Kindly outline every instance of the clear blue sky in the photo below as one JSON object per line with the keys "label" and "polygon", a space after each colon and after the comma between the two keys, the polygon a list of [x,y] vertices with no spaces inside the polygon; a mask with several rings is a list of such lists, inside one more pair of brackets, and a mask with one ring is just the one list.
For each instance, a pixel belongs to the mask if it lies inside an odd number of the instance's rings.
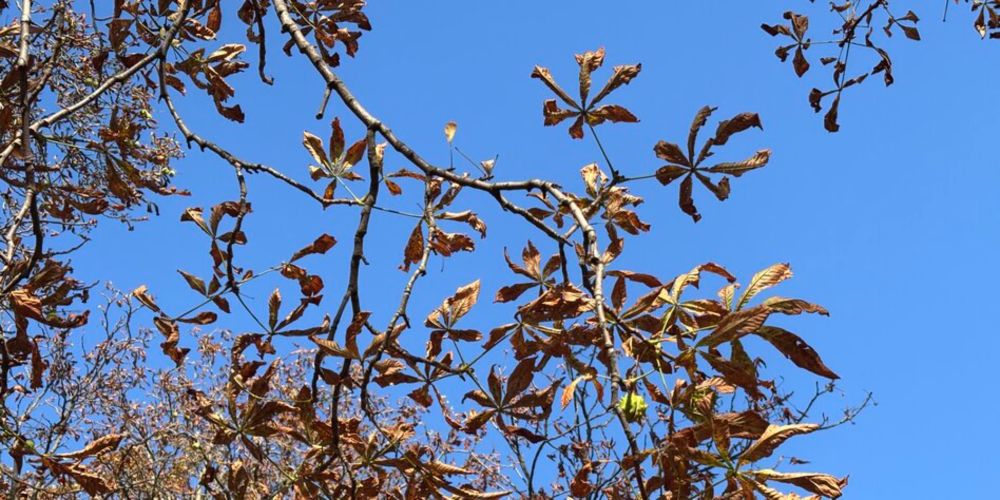
{"label": "clear blue sky", "polygon": [[[994,434],[984,431],[1000,406],[986,394],[1000,340],[988,300],[999,277],[996,262],[1000,199],[994,192],[1000,178],[994,148],[999,115],[993,88],[1000,77],[1000,42],[980,42],[964,9],[953,8],[949,23],[940,23],[941,4],[921,5],[920,44],[895,36],[888,46],[895,61],[896,84],[886,90],[877,78],[848,93],[841,107],[841,133],[828,134],[805,100],[810,87],[828,82],[828,73],[810,73],[802,81],[772,55],[777,42],[759,29],[760,22],[779,22],[783,7],[774,2],[562,2],[373,2],[369,10],[375,30],[363,37],[357,60],[346,59],[340,74],[374,113],[433,161],[448,161],[441,128],[448,119],[459,122],[457,145],[479,159],[500,155],[496,174],[505,180],[541,176],[576,185],[580,166],[600,159],[592,142],[571,141],[563,128],[542,128],[540,106],[549,93],[529,75],[534,64],[549,66],[561,82],[575,79],[574,53],[605,46],[608,65],[643,62],[641,77],[615,94],[614,102],[629,106],[642,123],[602,127],[602,138],[620,170],[636,175],[660,166],[650,150],[657,140],[683,141],[694,112],[704,103],[719,106],[718,117],[749,111],[760,112],[766,130],[745,133],[721,150],[736,160],[763,146],[775,150],[770,166],[733,181],[733,197],[721,204],[696,189],[695,197],[704,219],[695,225],[676,208],[676,189],[649,182],[633,188],[648,199],[642,213],[655,226],[647,236],[628,242],[628,267],[669,278],[705,261],[720,262],[743,279],[773,262],[790,262],[797,276],[775,291],[827,305],[833,315],[784,322],[808,340],[841,377],[844,396],[827,400],[827,411],[859,401],[869,389],[879,401],[855,425],[800,439],[795,453],[812,461],[811,469],[851,475],[847,498],[986,498],[996,491],[989,478],[1000,467]],[[163,200],[162,215],[130,232],[110,222],[75,260],[79,275],[90,279],[109,278],[125,290],[147,282],[163,304],[178,309],[196,302],[174,268],[208,276],[207,245],[192,226],[176,222],[184,206],[204,206],[237,197],[230,167],[193,150],[178,166],[178,183],[195,191],[193,198]],[[329,124],[313,120],[322,85],[301,58],[281,55],[277,29],[273,31],[269,71],[276,76],[275,88],[265,88],[248,72],[236,97],[247,113],[249,123],[239,128],[212,117],[209,101],[197,95],[183,101],[194,128],[251,159],[268,162],[306,181],[308,157],[299,144],[304,128],[326,138]],[[264,178],[250,180],[255,212],[248,220],[251,245],[241,251],[245,262],[261,266],[279,262],[321,232],[332,232],[342,243],[330,255],[305,262],[327,280],[326,310],[333,309],[343,278],[356,211],[317,209],[289,189]],[[465,200],[484,215],[491,234],[476,255],[434,261],[413,308],[419,318],[458,286],[482,276],[486,304],[498,286],[512,282],[499,253],[506,241],[517,252],[531,233],[518,219],[493,209],[490,200],[471,195]],[[385,239],[371,241],[364,291],[378,293],[399,287],[402,244],[414,221],[378,214],[372,224]],[[469,325],[485,328],[509,318],[510,309],[482,306]],[[769,351],[758,351],[797,385],[814,380]],[[274,282],[249,292],[262,311]],[[348,141],[359,139],[364,131],[347,119]],[[219,323],[237,329],[251,327],[243,318]],[[402,159],[390,155],[387,169],[404,166]],[[333,106],[328,115],[348,116],[342,107]],[[414,200],[392,202],[412,211]]]}

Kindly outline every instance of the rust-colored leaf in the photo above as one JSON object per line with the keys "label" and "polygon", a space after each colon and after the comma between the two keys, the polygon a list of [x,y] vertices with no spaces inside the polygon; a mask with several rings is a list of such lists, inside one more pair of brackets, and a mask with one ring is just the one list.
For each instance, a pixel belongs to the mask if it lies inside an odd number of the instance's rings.
{"label": "rust-colored leaf", "polygon": [[[660,140],[654,147],[654,151],[657,157],[666,161],[680,165],[686,166],[690,166],[689,160],[685,156],[678,145]],[[681,169],[682,172],[686,172],[688,169]],[[667,182],[660,181],[664,184],[667,184]]]}
{"label": "rust-colored leaf", "polygon": [[838,375],[825,365],[817,352],[803,340],[795,334],[781,328],[770,326],[762,326],[755,333],[769,342],[796,365],[813,373],[832,379],[839,379]]}
{"label": "rust-colored leaf", "polygon": [[694,222],[698,222],[702,217],[698,212],[693,199],[693,185],[692,176],[688,174],[681,183],[679,194],[679,205],[682,211],[692,217]]}
{"label": "rust-colored leaf", "polygon": [[449,328],[455,324],[459,319],[465,315],[478,300],[480,288],[480,281],[477,280],[459,288],[454,295],[448,298],[436,309],[430,313],[425,321],[425,325],[430,327],[445,328]]}
{"label": "rust-colored leaf", "polygon": [[736,308],[739,309],[745,305],[755,296],[765,289],[772,287],[792,277],[792,273],[789,264],[785,263],[777,263],[755,274],[737,304]]}
{"label": "rust-colored leaf", "polygon": [[424,238],[422,230],[422,224],[418,223],[414,228],[409,237],[406,245],[404,249],[404,262],[401,268],[404,271],[409,271],[411,265],[418,262],[422,259],[424,251]]}
{"label": "rust-colored leaf", "polygon": [[817,313],[825,316],[829,316],[829,312],[822,306],[799,299],[790,299],[776,296],[770,297],[763,302],[762,305],[769,308],[773,311],[789,315],[798,315],[804,313]]}
{"label": "rust-colored leaf", "polygon": [[142,285],[132,291],[132,295],[142,304],[154,312],[160,312],[160,309],[153,298],[149,293],[147,285]]}
{"label": "rust-colored leaf", "polygon": [[766,166],[770,158],[771,152],[769,149],[758,150],[753,156],[745,160],[737,162],[724,162],[715,165],[705,170],[711,172],[731,175],[738,177],[749,171]]}
{"label": "rust-colored leaf", "polygon": [[548,69],[540,66],[535,66],[531,76],[540,80],[561,99],[568,105],[579,110],[580,107],[555,81]]}
{"label": "rust-colored leaf", "polygon": [[272,331],[274,330],[278,320],[278,315],[282,300],[280,290],[276,288],[269,297],[268,304],[268,313],[269,311],[268,322],[269,327]]}
{"label": "rust-colored leaf", "polygon": [[603,47],[595,51],[589,51],[575,56],[577,62],[580,68],[579,78],[580,98],[580,103],[585,104],[587,100],[591,85],[591,73],[599,68],[603,63],[605,55],[605,51]]}
{"label": "rust-colored leaf", "polygon": [[742,113],[732,118],[719,122],[715,136],[712,140],[713,145],[723,145],[727,143],[729,138],[733,135],[746,130],[752,127],[763,129],[758,113]]}
{"label": "rust-colored leaf", "polygon": [[213,323],[217,320],[217,314],[211,311],[203,311],[191,317],[181,318],[177,318],[177,321],[193,324],[201,325],[205,325]]}
{"label": "rust-colored leaf", "polygon": [[642,67],[640,63],[633,65],[619,65],[614,67],[612,75],[599,93],[595,96],[591,102],[591,106],[598,104],[602,100],[613,91],[623,85],[629,84],[631,80],[638,76]]}
{"label": "rust-colored leaf", "polygon": [[305,256],[313,254],[324,254],[336,244],[336,239],[332,236],[328,234],[321,234],[314,242],[294,253],[289,260],[289,262],[293,262]]}
{"label": "rust-colored leaf", "polygon": [[207,290],[205,282],[201,279],[191,274],[181,270],[178,271],[186,281],[190,288],[198,292],[203,295],[207,295]]}
{"label": "rust-colored leaf", "polygon": [[771,455],[774,451],[778,447],[791,437],[798,435],[806,434],[817,430],[820,426],[816,424],[792,424],[783,426],[773,425],[769,425],[761,437],[752,443],[740,456],[740,462],[747,463],[751,463]]}
{"label": "rust-colored leaf", "polygon": [[807,72],[810,67],[810,65],[804,55],[804,51],[801,45],[795,48],[796,49],[792,64],[795,72],[797,76],[801,77]]}
{"label": "rust-colored leaf", "polygon": [[124,433],[118,433],[102,436],[90,442],[83,448],[74,452],[56,454],[55,456],[62,458],[78,460],[97,455],[103,451],[117,448],[122,440],[128,435]]}

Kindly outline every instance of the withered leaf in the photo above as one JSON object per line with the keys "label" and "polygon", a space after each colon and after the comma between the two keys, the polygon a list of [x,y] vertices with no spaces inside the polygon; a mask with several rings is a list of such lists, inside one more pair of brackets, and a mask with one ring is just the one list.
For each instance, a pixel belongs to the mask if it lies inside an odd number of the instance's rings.
{"label": "withered leaf", "polygon": [[461,474],[472,474],[473,471],[439,461],[433,461],[422,464],[424,467],[438,474],[448,475]]}
{"label": "withered leaf", "polygon": [[450,329],[462,317],[467,314],[470,309],[478,300],[480,288],[480,281],[477,280],[459,288],[454,295],[448,298],[436,309],[429,314],[425,321],[425,326],[446,329]]}
{"label": "withered leaf", "polygon": [[770,469],[763,469],[750,472],[759,482],[776,481],[797,486],[811,493],[828,498],[838,498],[843,495],[842,491],[847,483],[847,478],[839,479],[831,475],[819,473],[808,472],[788,473],[780,472]]}
{"label": "withered leaf", "polygon": [[824,118],[824,126],[827,131],[831,132],[835,132],[839,131],[839,125],[837,121],[838,117],[838,112],[840,100],[840,94],[838,93],[826,114]]}
{"label": "withered leaf", "polygon": [[282,300],[280,290],[276,288],[269,297],[268,304],[268,313],[269,311],[268,321],[269,329],[273,331],[277,325],[278,315]]}
{"label": "withered leaf", "polygon": [[339,346],[335,341],[325,339],[317,335],[313,335],[309,337],[320,349],[324,354],[339,357],[346,359],[355,359],[355,354],[349,350]]}
{"label": "withered leaf", "polygon": [[580,68],[579,82],[580,94],[580,103],[586,103],[591,85],[591,74],[603,65],[605,54],[603,46],[596,51],[590,51],[575,55],[576,60]]}
{"label": "withered leaf", "polygon": [[[687,157],[686,158],[678,145],[660,140],[654,147],[654,153],[659,158],[672,163],[685,166],[690,166],[690,163]],[[681,169],[682,172],[688,169]],[[667,182],[660,181],[667,185]]]}
{"label": "withered leaf", "polygon": [[408,393],[408,397],[410,398],[425,408],[429,408],[434,402],[429,393],[429,385],[424,385]]}
{"label": "withered leaf", "polygon": [[795,72],[797,76],[801,77],[807,72],[810,67],[809,63],[805,57],[802,45],[799,45],[796,49],[795,54],[793,60],[793,67]]}
{"label": "withered leaf", "polygon": [[174,361],[178,367],[182,364],[186,355],[191,350],[188,348],[178,348],[177,345],[179,343],[180,335],[179,329],[175,321],[162,316],[157,316],[153,320],[156,327],[166,339],[160,345],[164,353]]}
{"label": "withered leaf", "polygon": [[614,90],[628,83],[638,75],[642,65],[615,66],[613,75],[591,102],[587,102],[591,86],[591,74],[603,64],[605,54],[603,48],[598,50],[575,55],[580,68],[579,77],[579,102],[572,98],[556,83],[548,69],[536,65],[530,77],[540,80],[571,109],[562,109],[555,100],[546,100],[543,104],[544,125],[549,126],[555,125],[569,118],[576,118],[568,131],[573,139],[582,139],[584,135],[583,129],[584,125],[592,127],[608,121],[615,123],[621,122],[632,123],[637,122],[638,118],[624,107],[617,105],[604,105],[597,108],[597,104]]}
{"label": "withered leaf", "polygon": [[535,363],[535,358],[527,358],[520,361],[512,372],[508,381],[504,397],[501,403],[505,405],[529,387],[534,377]]}
{"label": "withered leaf", "polygon": [[330,161],[326,154],[322,139],[306,131],[307,132],[303,132],[303,145],[320,167],[329,166]]}
{"label": "withered leaf", "polygon": [[638,76],[642,67],[640,63],[633,65],[618,65],[613,68],[613,74],[606,84],[598,94],[594,96],[591,105],[596,105],[605,97],[620,86],[629,84],[631,80]]}
{"label": "withered leaf", "polygon": [[142,285],[132,291],[132,295],[142,304],[154,312],[160,312],[160,308],[155,302],[153,298],[149,293],[147,285]]}
{"label": "withered leaf", "polygon": [[796,365],[813,373],[832,379],[839,379],[838,375],[825,365],[817,352],[797,335],[778,327],[768,326],[762,326],[755,333],[769,342]]}
{"label": "withered leaf", "polygon": [[702,217],[698,212],[693,200],[693,183],[691,175],[687,175],[681,183],[679,194],[679,205],[682,211],[693,218],[694,222],[698,222]]}
{"label": "withered leaf", "polygon": [[573,318],[593,309],[594,305],[593,301],[571,283],[562,283],[550,288],[537,298],[519,308],[518,313],[525,322],[536,323],[544,321],[555,321]]}
{"label": "withered leaf", "polygon": [[737,304],[736,309],[740,309],[750,301],[755,296],[765,289],[772,287],[792,277],[792,273],[789,264],[785,263],[777,263],[759,272],[754,275],[742,296]]}
{"label": "withered leaf", "polygon": [[718,125],[715,136],[712,140],[713,145],[723,145],[727,143],[729,138],[733,135],[746,130],[752,127],[763,129],[758,113],[742,113],[730,119],[721,121]]}
{"label": "withered leaf", "polygon": [[588,462],[578,470],[570,484],[570,493],[575,498],[586,498],[596,487],[587,479],[592,470],[592,464]]}
{"label": "withered leaf", "polygon": [[193,324],[201,325],[205,325],[213,323],[217,320],[217,314],[211,311],[203,311],[192,317],[182,318],[177,318],[177,321]]}
{"label": "withered leaf", "polygon": [[97,455],[103,451],[110,449],[114,449],[118,447],[120,443],[127,435],[123,433],[117,433],[102,436],[90,442],[83,449],[73,452],[56,454],[57,457],[68,459],[75,459],[77,460]]}
{"label": "withered leaf", "polygon": [[762,435],[747,448],[739,457],[741,463],[751,463],[771,455],[774,451],[777,448],[788,439],[796,435],[806,434],[817,430],[820,426],[816,424],[792,424],[783,426],[773,425],[769,425]]}
{"label": "withered leaf", "polygon": [[207,290],[205,282],[201,279],[191,274],[181,270],[178,271],[186,281],[190,288],[198,292],[203,295],[207,295]]}
{"label": "withered leaf", "polygon": [[789,315],[798,315],[804,313],[817,313],[825,316],[829,316],[829,312],[822,306],[799,299],[790,299],[776,296],[770,297],[763,302],[762,305],[769,308],[773,311]]}
{"label": "withered leaf", "polygon": [[471,410],[469,416],[464,425],[463,430],[467,433],[473,434],[479,430],[484,425],[496,414],[496,410],[492,409],[489,409],[481,413],[477,413]]}
{"label": "withered leaf", "polygon": [[422,224],[418,223],[414,228],[409,237],[406,245],[404,249],[404,262],[400,269],[408,272],[411,265],[418,262],[422,259],[424,251],[424,238],[422,230]]}
{"label": "withered leaf", "polygon": [[753,371],[723,358],[707,352],[701,352],[703,357],[722,377],[726,381],[743,389],[752,397],[759,399],[763,397],[758,388],[759,383]]}
{"label": "withered leaf", "polygon": [[769,149],[758,150],[753,156],[745,160],[737,162],[723,162],[710,167],[706,170],[713,173],[718,173],[731,175],[738,177],[749,171],[766,166],[770,158],[771,152]]}
{"label": "withered leaf", "polygon": [[454,121],[450,121],[446,123],[444,128],[444,132],[446,139],[449,144],[453,142],[457,129],[457,125]]}
{"label": "withered leaf", "polygon": [[718,323],[713,331],[698,342],[699,346],[715,347],[723,343],[733,341],[745,335],[756,331],[761,328],[771,312],[769,308],[761,305],[751,308],[733,312],[727,315]]}
{"label": "withered leaf", "polygon": [[32,342],[31,351],[31,362],[30,385],[31,389],[38,389],[44,386],[44,371],[49,365],[48,361],[42,359],[41,351],[39,346],[38,337]]}
{"label": "withered leaf", "polygon": [[525,292],[538,286],[536,283],[521,283],[502,287],[497,292],[494,301],[500,303],[510,302],[516,300]]}
{"label": "withered leaf", "polygon": [[321,234],[314,242],[294,253],[289,260],[289,262],[293,262],[305,256],[313,254],[324,254],[336,244],[336,239],[332,236],[328,234]]}

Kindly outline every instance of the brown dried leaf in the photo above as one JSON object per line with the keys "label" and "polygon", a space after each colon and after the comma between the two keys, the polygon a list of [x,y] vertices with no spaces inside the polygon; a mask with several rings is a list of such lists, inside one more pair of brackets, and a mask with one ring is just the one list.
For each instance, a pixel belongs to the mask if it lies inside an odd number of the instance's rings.
{"label": "brown dried leaf", "polygon": [[217,319],[217,314],[211,311],[204,311],[192,317],[184,318],[177,318],[177,322],[178,321],[191,324],[204,325],[214,323]]}
{"label": "brown dried leaf", "polygon": [[769,342],[796,365],[813,373],[832,379],[839,379],[838,375],[825,365],[817,352],[803,340],[795,334],[781,328],[770,326],[762,326],[755,333]]}
{"label": "brown dried leaf", "polygon": [[719,173],[731,175],[738,177],[751,170],[763,167],[768,163],[771,153],[769,149],[758,150],[752,157],[745,160],[737,162],[722,162],[705,170],[714,173]]}
{"label": "brown dried leaf", "polygon": [[278,315],[282,300],[280,290],[276,288],[269,297],[268,304],[269,317],[268,322],[269,327],[272,331],[274,330],[278,320]]}
{"label": "brown dried leaf", "polygon": [[535,66],[535,67],[530,77],[539,79],[562,100],[568,105],[576,109],[580,109],[580,106],[556,83],[548,69],[540,66]]}
{"label": "brown dried leaf", "polygon": [[770,469],[762,469],[750,472],[759,481],[776,481],[795,485],[817,495],[829,498],[838,498],[843,495],[842,491],[847,483],[847,478],[839,479],[831,475],[811,472],[787,473],[780,472]]}
{"label": "brown dried leaf", "polygon": [[516,300],[526,291],[538,286],[538,283],[519,283],[513,285],[505,286],[499,289],[496,294],[494,301],[500,303],[504,303]]}
{"label": "brown dried leaf", "polygon": [[810,67],[809,63],[806,59],[804,55],[803,46],[799,45],[796,49],[795,54],[793,60],[793,68],[795,72],[798,77],[802,77],[806,73]]}
{"label": "brown dried leaf", "polygon": [[777,448],[788,439],[796,435],[806,434],[817,430],[820,426],[816,424],[792,424],[783,426],[769,425],[761,437],[754,442],[741,454],[739,458],[741,463],[751,463],[771,455],[774,451]]}
{"label": "brown dried leaf", "polygon": [[582,106],[586,104],[591,85],[591,73],[599,68],[603,63],[605,55],[605,51],[603,47],[595,51],[589,51],[575,56],[577,62],[580,67],[579,78],[580,102]]}
{"label": "brown dried leaf", "polygon": [[716,326],[712,333],[703,338],[698,342],[699,346],[715,347],[724,343],[732,341],[761,328],[771,313],[769,308],[761,306],[751,308],[733,312],[725,316]]}
{"label": "brown dried leaf", "polygon": [[817,313],[825,316],[829,316],[829,312],[822,306],[799,299],[790,299],[776,296],[770,297],[763,302],[762,305],[769,308],[773,311],[789,315],[798,315],[804,313]]}
{"label": "brown dried leaf", "polygon": [[314,242],[294,253],[289,260],[289,262],[293,262],[305,256],[313,254],[324,254],[334,246],[337,242],[335,238],[328,234],[321,234]]}
{"label": "brown dried leaf", "polygon": [[702,217],[698,212],[693,200],[693,183],[691,175],[687,175],[682,182],[679,191],[679,205],[682,211],[692,217],[694,222],[698,222]]}
{"label": "brown dried leaf", "polygon": [[777,263],[755,274],[737,304],[736,309],[740,309],[750,301],[755,296],[765,289],[772,287],[792,277],[792,273],[789,264],[785,263]]}
{"label": "brown dried leaf", "polygon": [[524,322],[533,323],[548,321],[555,321],[573,318],[593,309],[594,301],[573,285],[569,283],[561,283],[549,289],[537,298],[519,308],[518,313]]}
{"label": "brown dried leaf", "polygon": [[704,106],[697,112],[690,128],[687,146],[688,146],[688,158],[693,161],[695,156],[695,145],[699,131],[706,123],[709,117],[717,108],[708,106]]}
{"label": "brown dried leaf", "polygon": [[631,80],[638,76],[641,70],[641,64],[633,65],[621,65],[613,67],[613,74],[602,89],[594,98],[591,102],[591,106],[598,104],[605,97],[620,86],[629,84]]}
{"label": "brown dried leaf", "polygon": [[618,123],[622,122],[627,123],[636,123],[640,120],[626,108],[619,105],[605,105],[588,112],[589,121],[593,125],[607,121]]}
{"label": "brown dried leaf", "polygon": [[505,405],[529,387],[534,377],[535,365],[534,357],[521,360],[516,366],[508,380],[506,390],[501,405]]}
{"label": "brown dried leaf", "polygon": [[[683,153],[678,145],[660,140],[654,147],[654,153],[659,158],[672,163],[689,167],[690,163],[687,157]],[[686,172],[688,169],[682,169],[682,172]],[[668,184],[662,180],[661,183]],[[657,176],[659,180],[659,171]]]}
{"label": "brown dried leaf", "polygon": [[74,452],[62,453],[54,455],[61,458],[78,460],[96,455],[108,449],[116,449],[120,443],[128,435],[123,433],[109,434],[98,438],[90,442],[82,449]]}
{"label": "brown dried leaf", "polygon": [[203,295],[207,295],[207,290],[205,282],[201,279],[191,274],[181,270],[178,271],[186,281],[190,288],[198,292]]}
{"label": "brown dried leaf", "polygon": [[409,271],[411,264],[417,263],[422,259],[424,251],[424,237],[422,231],[422,224],[418,223],[409,236],[404,252],[404,262],[401,268],[404,271]]}
{"label": "brown dried leaf", "polygon": [[[824,126],[827,131],[832,132],[837,132],[839,129],[839,125],[837,121],[838,117],[838,112],[840,100],[840,94],[838,93],[826,114],[824,118]],[[889,74],[887,71],[886,77],[888,80]]]}
{"label": "brown dried leaf", "polygon": [[429,314],[425,321],[425,325],[429,327],[442,328],[450,328],[455,325],[459,319],[465,315],[478,300],[480,288],[480,279],[459,288],[454,295],[444,300],[440,306]]}
{"label": "brown dried leaf", "polygon": [[330,165],[330,161],[326,154],[322,139],[304,130],[303,135],[303,145],[320,167],[325,167]]}
{"label": "brown dried leaf", "polygon": [[132,295],[142,304],[154,312],[160,312],[160,308],[155,302],[152,296],[148,292],[148,288],[146,285],[142,285],[132,291]]}
{"label": "brown dried leaf", "polygon": [[746,130],[752,127],[763,129],[758,113],[742,113],[732,118],[719,122],[715,136],[712,140],[713,145],[723,145],[727,143],[729,138],[733,135]]}

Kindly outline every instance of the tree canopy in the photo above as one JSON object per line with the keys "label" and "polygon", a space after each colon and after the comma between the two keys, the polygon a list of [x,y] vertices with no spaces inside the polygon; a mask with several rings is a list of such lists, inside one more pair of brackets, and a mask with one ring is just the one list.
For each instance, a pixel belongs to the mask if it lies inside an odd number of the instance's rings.
{"label": "tree canopy", "polygon": [[[647,67],[669,61],[642,61],[594,47],[579,51],[573,73],[547,69],[559,61],[528,61],[525,83],[544,89],[540,126],[559,128],[595,153],[574,179],[508,178],[496,157],[473,158],[460,148],[462,129],[455,121],[436,125],[450,153],[446,163],[418,150],[361,102],[338,69],[359,57],[372,27],[363,0],[116,0],[112,2],[0,0],[0,221],[0,308],[4,309],[0,364],[0,489],[7,497],[232,498],[793,498],[842,496],[848,478],[805,469],[800,458],[778,459],[783,443],[850,422],[873,401],[863,394],[836,419],[817,414],[814,404],[835,390],[837,360],[823,359],[803,334],[779,326],[782,316],[829,315],[822,305],[771,290],[792,277],[791,265],[779,262],[748,276],[736,276],[719,263],[708,262],[664,276],[620,264],[632,239],[669,239],[669,225],[698,223],[703,205],[726,201],[743,176],[763,176],[779,139],[762,134],[766,115],[703,105],[685,132],[642,146],[654,169],[618,164],[601,134],[610,127],[641,127],[644,110],[618,100]],[[816,86],[805,95],[827,132],[841,130],[841,102],[860,84],[892,86],[894,65],[884,43],[893,36],[920,41],[919,16],[882,0],[810,5],[765,19],[760,31],[778,44],[774,55]],[[75,279],[71,258],[109,220],[140,225],[149,216],[175,216],[205,248],[201,261],[181,270],[177,288],[118,290]],[[280,169],[243,155],[240,145],[222,146],[211,128],[185,114],[183,101],[199,99],[237,127],[246,120],[236,76],[250,73],[266,86],[281,76],[314,81],[318,121],[301,124],[301,144],[274,144],[310,157],[310,163]],[[320,214],[337,213],[338,223],[307,241],[282,241],[282,234],[250,233],[244,223],[258,215],[248,177],[268,179],[287,197],[304,197]],[[220,168],[219,182],[231,182],[239,196],[160,215],[159,200],[190,194],[174,182],[176,161],[197,154]],[[472,253],[482,273],[506,272],[508,285],[493,290],[474,280],[438,298],[430,311],[411,307],[439,264]],[[1000,39],[1000,0],[954,1],[972,10],[970,36]],[[491,224],[523,226],[523,239],[505,242],[503,255],[476,253]],[[286,256],[265,266],[248,264],[256,241],[281,240]],[[305,58],[310,75],[272,75],[268,61],[276,57]],[[816,379],[815,394],[794,394],[775,381],[786,376]],[[643,197],[677,197],[677,213],[646,213]],[[401,276],[400,287],[370,281],[370,266],[390,267]],[[374,225],[375,214],[405,222],[405,234]],[[501,308],[506,320],[487,324],[475,316],[487,307]],[[399,258],[391,263],[367,259],[373,249],[391,248]],[[162,306],[164,296],[182,296],[191,306],[179,310]],[[799,371],[785,375],[765,361],[785,358]],[[175,272],[150,261],[151,272]]]}

